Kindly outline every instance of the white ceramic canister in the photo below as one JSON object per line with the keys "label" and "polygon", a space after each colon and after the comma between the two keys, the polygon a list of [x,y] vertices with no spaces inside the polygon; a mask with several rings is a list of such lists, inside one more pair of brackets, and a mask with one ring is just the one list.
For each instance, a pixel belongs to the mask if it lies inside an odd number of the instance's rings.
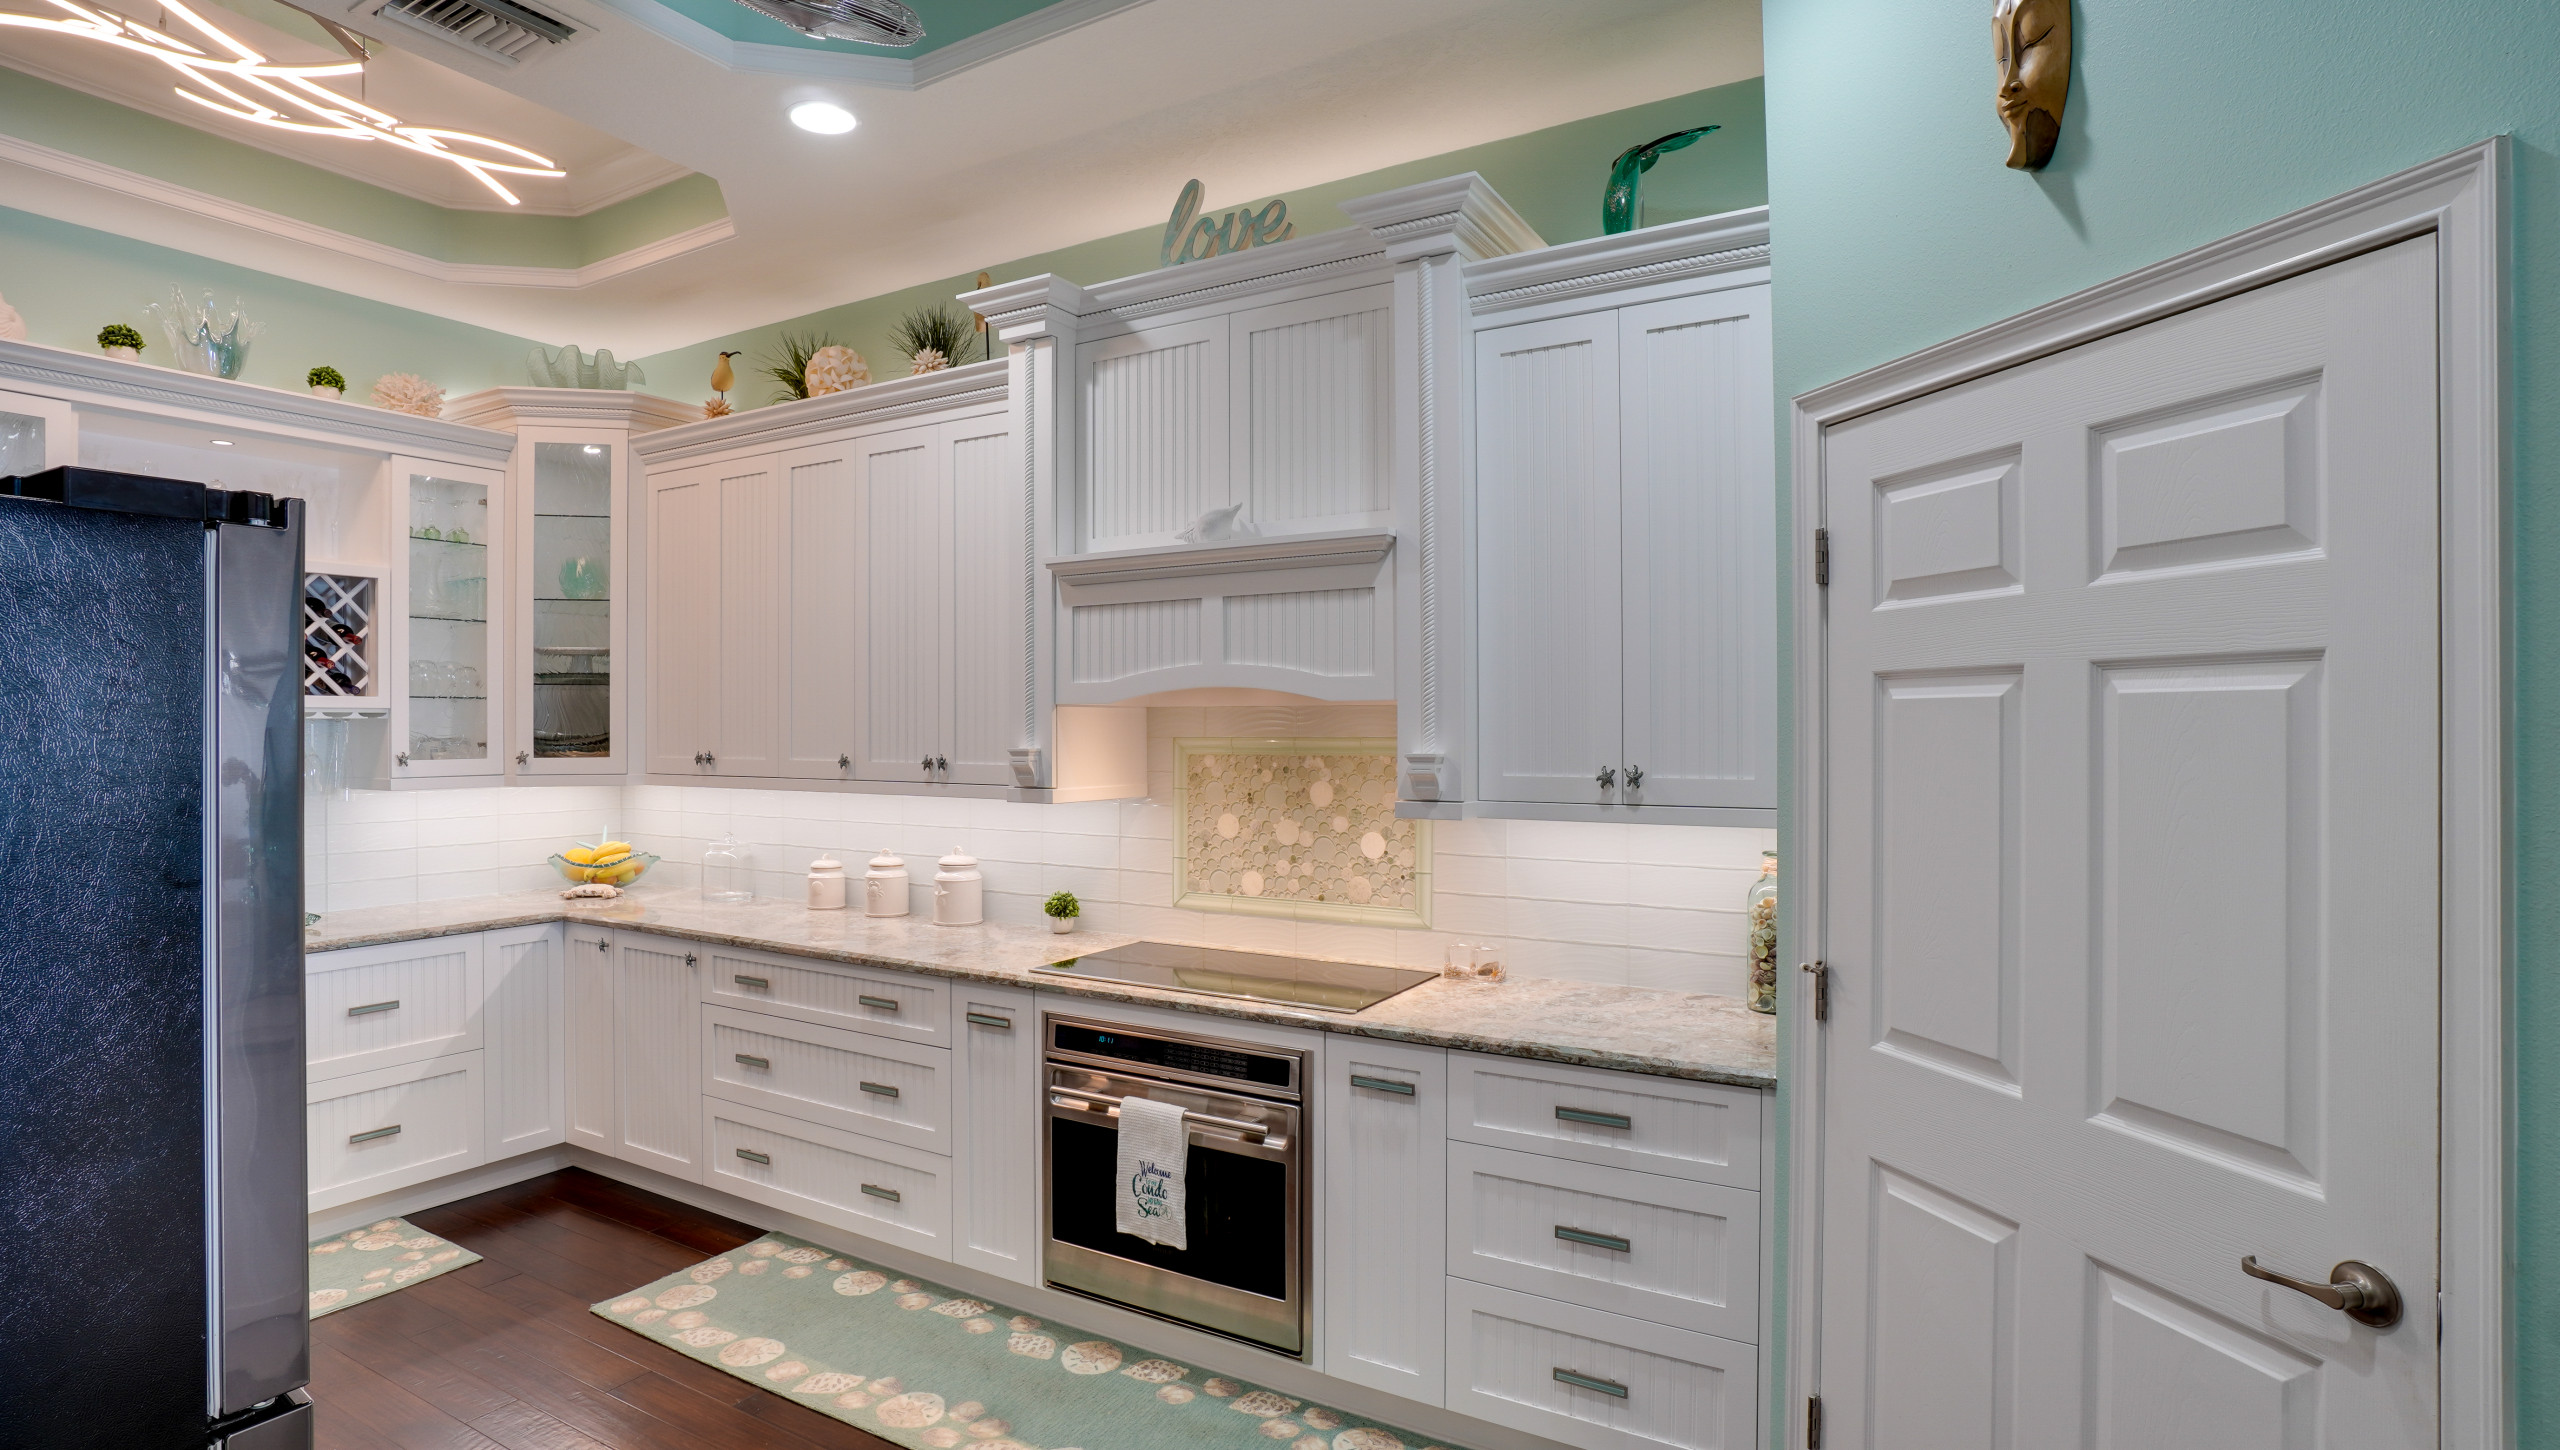
{"label": "white ceramic canister", "polygon": [[909,895],[910,875],[903,860],[885,847],[868,864],[864,879],[865,913],[870,916],[891,917],[907,915],[910,908]]}
{"label": "white ceramic canister", "polygon": [[935,878],[934,918],[937,925],[974,925],[983,922],[984,878],[976,858],[960,852],[956,850],[940,859]]}
{"label": "white ceramic canister", "polygon": [[823,855],[811,863],[807,878],[808,908],[812,910],[843,910],[847,904],[847,878],[842,864],[831,857]]}

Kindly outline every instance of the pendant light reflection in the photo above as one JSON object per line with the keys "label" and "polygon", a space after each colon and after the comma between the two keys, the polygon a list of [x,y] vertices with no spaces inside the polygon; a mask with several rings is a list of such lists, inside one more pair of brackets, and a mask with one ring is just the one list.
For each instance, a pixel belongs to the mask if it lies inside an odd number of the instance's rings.
{"label": "pendant light reflection", "polygon": [[837,135],[849,132],[857,126],[856,118],[847,110],[830,102],[810,101],[793,106],[788,113],[790,121],[800,129],[822,135]]}
{"label": "pendant light reflection", "polygon": [[364,141],[381,141],[453,164],[472,175],[511,207],[521,203],[492,173],[556,178],[567,175],[541,154],[489,137],[444,128],[410,125],[363,102],[325,89],[318,80],[362,73],[363,64],[353,60],[321,64],[283,64],[270,61],[188,9],[182,0],[166,0],[163,8],[227,57],[126,18],[68,0],[49,0],[72,20],[0,11],[0,26],[42,30],[112,45],[168,64],[210,95],[179,85],[176,94],[220,114],[285,130]]}

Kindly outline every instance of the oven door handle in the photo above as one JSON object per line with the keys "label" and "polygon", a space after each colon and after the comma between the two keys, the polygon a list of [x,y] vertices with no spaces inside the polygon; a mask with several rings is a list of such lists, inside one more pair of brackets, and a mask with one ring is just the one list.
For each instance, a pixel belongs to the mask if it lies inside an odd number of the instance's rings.
{"label": "oven door handle", "polygon": [[[1227,1131],[1212,1134],[1279,1149],[1286,1148],[1286,1136],[1274,1134],[1262,1124],[1185,1110],[1183,1116],[1186,1124]],[[1122,1097],[1104,1093],[1052,1089],[1049,1098],[1050,1106],[1092,1112],[1117,1118]]]}

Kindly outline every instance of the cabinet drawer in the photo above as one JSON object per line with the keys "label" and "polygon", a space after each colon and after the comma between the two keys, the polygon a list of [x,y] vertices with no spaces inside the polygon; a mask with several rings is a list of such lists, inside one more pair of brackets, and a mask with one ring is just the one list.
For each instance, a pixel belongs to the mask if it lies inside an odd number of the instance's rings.
{"label": "cabinet drawer", "polygon": [[717,1006],[703,1009],[704,1090],[715,1096],[939,1154],[949,1153],[949,1050]]}
{"label": "cabinet drawer", "polygon": [[896,1145],[715,1098],[705,1099],[706,1184],[867,1236],[917,1249],[938,1259],[948,1259],[947,1160]]}
{"label": "cabinet drawer", "polygon": [[1478,1054],[1451,1052],[1449,1137],[1458,1140],[1756,1190],[1760,1185],[1761,1093],[1751,1089]]}
{"label": "cabinet drawer", "polygon": [[482,1047],[483,943],[477,934],[326,953],[306,959],[306,1056],[309,1078],[317,1081],[419,1061]]}
{"label": "cabinet drawer", "polygon": [[934,980],[786,956],[700,946],[708,967],[704,982],[705,1004],[753,1011],[947,1048],[949,1028],[946,988]]}
{"label": "cabinet drawer", "polygon": [[1660,1445],[1687,1450],[1745,1450],[1755,1444],[1757,1355],[1750,1345],[1453,1278],[1448,1284],[1448,1408],[1591,1450],[1649,1450]]}
{"label": "cabinet drawer", "polygon": [[1447,1270],[1448,1274],[1745,1342],[1758,1340],[1758,1194],[1750,1191],[1458,1142],[1449,1146]]}
{"label": "cabinet drawer", "polygon": [[485,1161],[481,1052],[472,1052],[309,1084],[307,1100],[308,1192],[313,1212],[470,1168]]}

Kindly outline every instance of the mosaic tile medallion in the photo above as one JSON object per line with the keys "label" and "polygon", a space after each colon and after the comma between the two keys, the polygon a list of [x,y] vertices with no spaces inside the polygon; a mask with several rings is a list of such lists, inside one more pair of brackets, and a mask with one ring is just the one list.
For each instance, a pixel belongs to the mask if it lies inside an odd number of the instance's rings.
{"label": "mosaic tile medallion", "polygon": [[1174,854],[1174,902],[1180,908],[1415,928],[1429,926],[1431,876],[1429,822],[1396,818],[1394,741],[1374,738],[1294,739],[1191,738],[1175,740],[1176,836]]}

